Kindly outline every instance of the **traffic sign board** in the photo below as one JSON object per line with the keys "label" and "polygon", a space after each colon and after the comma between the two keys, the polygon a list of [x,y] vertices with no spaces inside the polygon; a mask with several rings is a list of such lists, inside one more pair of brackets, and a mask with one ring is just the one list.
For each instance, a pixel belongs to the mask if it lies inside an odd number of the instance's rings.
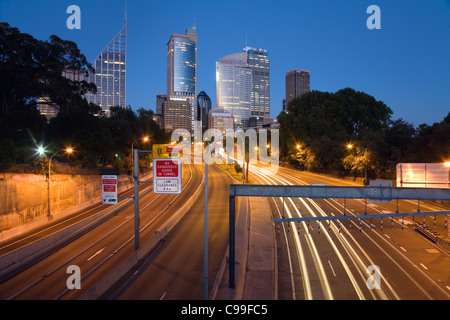
{"label": "traffic sign board", "polygon": [[117,202],[117,175],[102,175],[102,203],[105,204],[116,204]]}
{"label": "traffic sign board", "polygon": [[181,147],[179,145],[161,144],[154,144],[153,147],[153,156],[156,158],[166,158],[179,157],[179,152],[181,151]]}
{"label": "traffic sign board", "polygon": [[182,164],[181,159],[177,158],[173,159],[157,158],[153,160],[153,189],[154,193],[171,194],[177,194],[181,193],[182,189]]}

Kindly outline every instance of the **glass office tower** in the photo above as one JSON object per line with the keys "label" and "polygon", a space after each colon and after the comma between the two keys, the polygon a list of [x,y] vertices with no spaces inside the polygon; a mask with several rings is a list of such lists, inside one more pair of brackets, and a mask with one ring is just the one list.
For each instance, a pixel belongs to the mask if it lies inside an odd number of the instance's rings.
{"label": "glass office tower", "polygon": [[90,102],[97,104],[102,108],[105,113],[109,113],[109,108],[113,106],[119,106],[125,108],[126,106],[126,35],[127,27],[126,24],[122,29],[99,55],[92,64],[95,69],[95,74],[90,73],[86,80],[95,83],[97,87],[97,94],[92,94],[90,93],[86,94],[86,99]]}
{"label": "glass office tower", "polygon": [[207,130],[209,126],[208,120],[208,116],[209,112],[211,109],[211,100],[209,96],[207,95],[205,91],[201,91],[198,96],[197,99],[198,107],[197,114],[198,112],[197,119],[197,120],[202,122],[202,130],[203,132]]}
{"label": "glass office tower", "polygon": [[252,72],[252,81],[251,104],[251,117],[255,117],[270,118],[270,61],[268,57],[268,53],[266,49],[253,47],[247,47],[243,49],[247,56],[247,62]]}
{"label": "glass office tower", "polygon": [[217,107],[225,109],[228,112],[234,117],[235,127],[247,127],[251,112],[252,82],[252,72],[247,62],[247,56],[246,52],[242,52],[229,55],[222,58],[216,62],[216,79],[217,101]]}
{"label": "glass office tower", "polygon": [[[197,120],[197,42],[196,27],[186,29],[186,34],[172,34],[167,45],[167,101],[178,101],[187,100],[190,105],[186,107],[185,111],[189,114],[190,122],[183,121],[183,124],[171,123],[171,129],[182,128],[189,122],[190,127],[185,127],[188,131],[193,131],[193,121]],[[177,117],[173,117],[169,114],[164,114],[169,118],[176,122]],[[165,108],[164,111],[170,111]]]}

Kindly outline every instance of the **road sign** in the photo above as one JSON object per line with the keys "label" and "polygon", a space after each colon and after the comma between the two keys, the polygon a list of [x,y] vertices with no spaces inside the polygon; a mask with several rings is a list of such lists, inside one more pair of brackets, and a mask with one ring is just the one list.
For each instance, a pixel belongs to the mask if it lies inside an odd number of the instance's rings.
{"label": "road sign", "polygon": [[102,203],[105,204],[116,204],[117,202],[117,175],[102,175]]}
{"label": "road sign", "polygon": [[161,144],[154,144],[153,147],[153,156],[156,158],[168,158],[179,157],[179,152],[181,151],[181,147],[179,145]]}
{"label": "road sign", "polygon": [[172,159],[160,158],[154,158],[153,161],[153,189],[154,193],[169,194],[177,194],[181,193],[182,189],[182,164],[181,159],[177,158]]}
{"label": "road sign", "polygon": [[420,187],[431,188],[448,188],[450,181],[449,175],[450,171],[449,167],[444,163],[399,163],[396,165],[397,187],[411,187],[416,188]]}

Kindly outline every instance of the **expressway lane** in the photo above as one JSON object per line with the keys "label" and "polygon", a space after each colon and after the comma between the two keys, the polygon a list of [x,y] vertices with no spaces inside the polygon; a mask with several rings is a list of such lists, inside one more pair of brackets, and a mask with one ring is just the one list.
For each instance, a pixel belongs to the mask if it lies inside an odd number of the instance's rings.
{"label": "expressway lane", "polygon": [[[152,300],[203,299],[203,252],[204,218],[204,192],[195,202],[191,209],[161,245],[147,257],[145,261],[116,284],[103,298],[108,299],[148,299]],[[208,171],[208,281],[208,292],[211,293],[212,287],[227,249],[228,241],[228,185],[232,183],[231,177],[218,167],[211,165]]]}
{"label": "expressway lane", "polygon": [[[36,264],[0,285],[0,299],[74,299],[86,290],[99,279],[109,272],[134,251],[134,206],[131,205],[97,227]],[[188,200],[202,180],[203,173],[193,165],[183,166],[183,192],[179,195],[161,195],[150,192],[140,198],[140,239],[141,245],[153,236],[156,229],[174,212]],[[76,265],[80,267],[81,275],[81,290],[67,290],[66,281],[70,275],[66,273],[68,265]]]}
{"label": "expressway lane", "polygon": [[[280,256],[279,295],[280,299],[450,299],[450,265],[449,255],[435,246],[407,227],[403,231],[400,222],[385,218],[382,231],[380,219],[373,219],[373,229],[365,218],[361,225],[359,220],[343,220],[340,226],[337,221],[332,222],[328,232],[328,223],[302,223],[297,234],[298,225],[293,223],[284,223],[280,227],[280,234],[277,248]],[[272,199],[270,201],[272,211],[276,217],[302,216],[342,215],[344,210],[344,200],[326,199]],[[338,186],[340,180],[283,168],[279,168],[278,174],[270,176],[260,172],[261,167],[252,166],[250,171],[257,180],[272,184],[298,184],[325,183]],[[397,210],[397,204],[376,204],[368,206],[363,201],[347,199],[345,205],[346,213],[368,213],[391,212]],[[366,282],[370,275],[366,269],[371,265],[380,266],[381,289],[369,290]],[[416,211],[415,204],[407,201],[399,201],[399,210]],[[352,182],[343,181],[348,185]],[[358,231],[362,225],[362,232]]]}

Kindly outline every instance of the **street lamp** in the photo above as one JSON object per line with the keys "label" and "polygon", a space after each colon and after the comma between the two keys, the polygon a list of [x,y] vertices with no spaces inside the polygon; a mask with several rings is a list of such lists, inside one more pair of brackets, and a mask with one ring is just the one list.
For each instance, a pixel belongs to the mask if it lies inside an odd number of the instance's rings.
{"label": "street lamp", "polygon": [[133,158],[134,152],[133,154],[134,150],[133,152],[134,148],[134,143],[138,141],[139,140],[144,140],[142,141],[147,142],[149,141],[149,137],[146,136],[146,137],[135,139],[132,143],[131,156],[132,160],[132,164],[134,164],[134,156]]}
{"label": "street lamp", "polygon": [[[369,183],[368,184],[367,171],[367,161],[368,160],[364,159],[364,170],[365,172],[364,185],[368,185]],[[351,149],[353,148],[353,144],[349,143],[348,145],[347,143],[347,149]],[[366,148],[360,148],[366,151],[369,149]]]}
{"label": "street lamp", "polygon": [[37,150],[37,151],[41,156],[45,154],[45,149],[41,146],[39,146]]}
{"label": "street lamp", "polygon": [[[71,153],[73,152],[73,149],[69,147],[70,148],[62,149],[61,149],[57,151],[50,157],[48,165],[48,217],[52,216],[51,215],[51,190],[50,186],[51,174],[51,161],[53,157],[57,154],[62,151],[64,151],[70,154]],[[41,146],[40,148],[39,146],[38,151],[40,154],[44,154],[45,151],[44,150]]]}

